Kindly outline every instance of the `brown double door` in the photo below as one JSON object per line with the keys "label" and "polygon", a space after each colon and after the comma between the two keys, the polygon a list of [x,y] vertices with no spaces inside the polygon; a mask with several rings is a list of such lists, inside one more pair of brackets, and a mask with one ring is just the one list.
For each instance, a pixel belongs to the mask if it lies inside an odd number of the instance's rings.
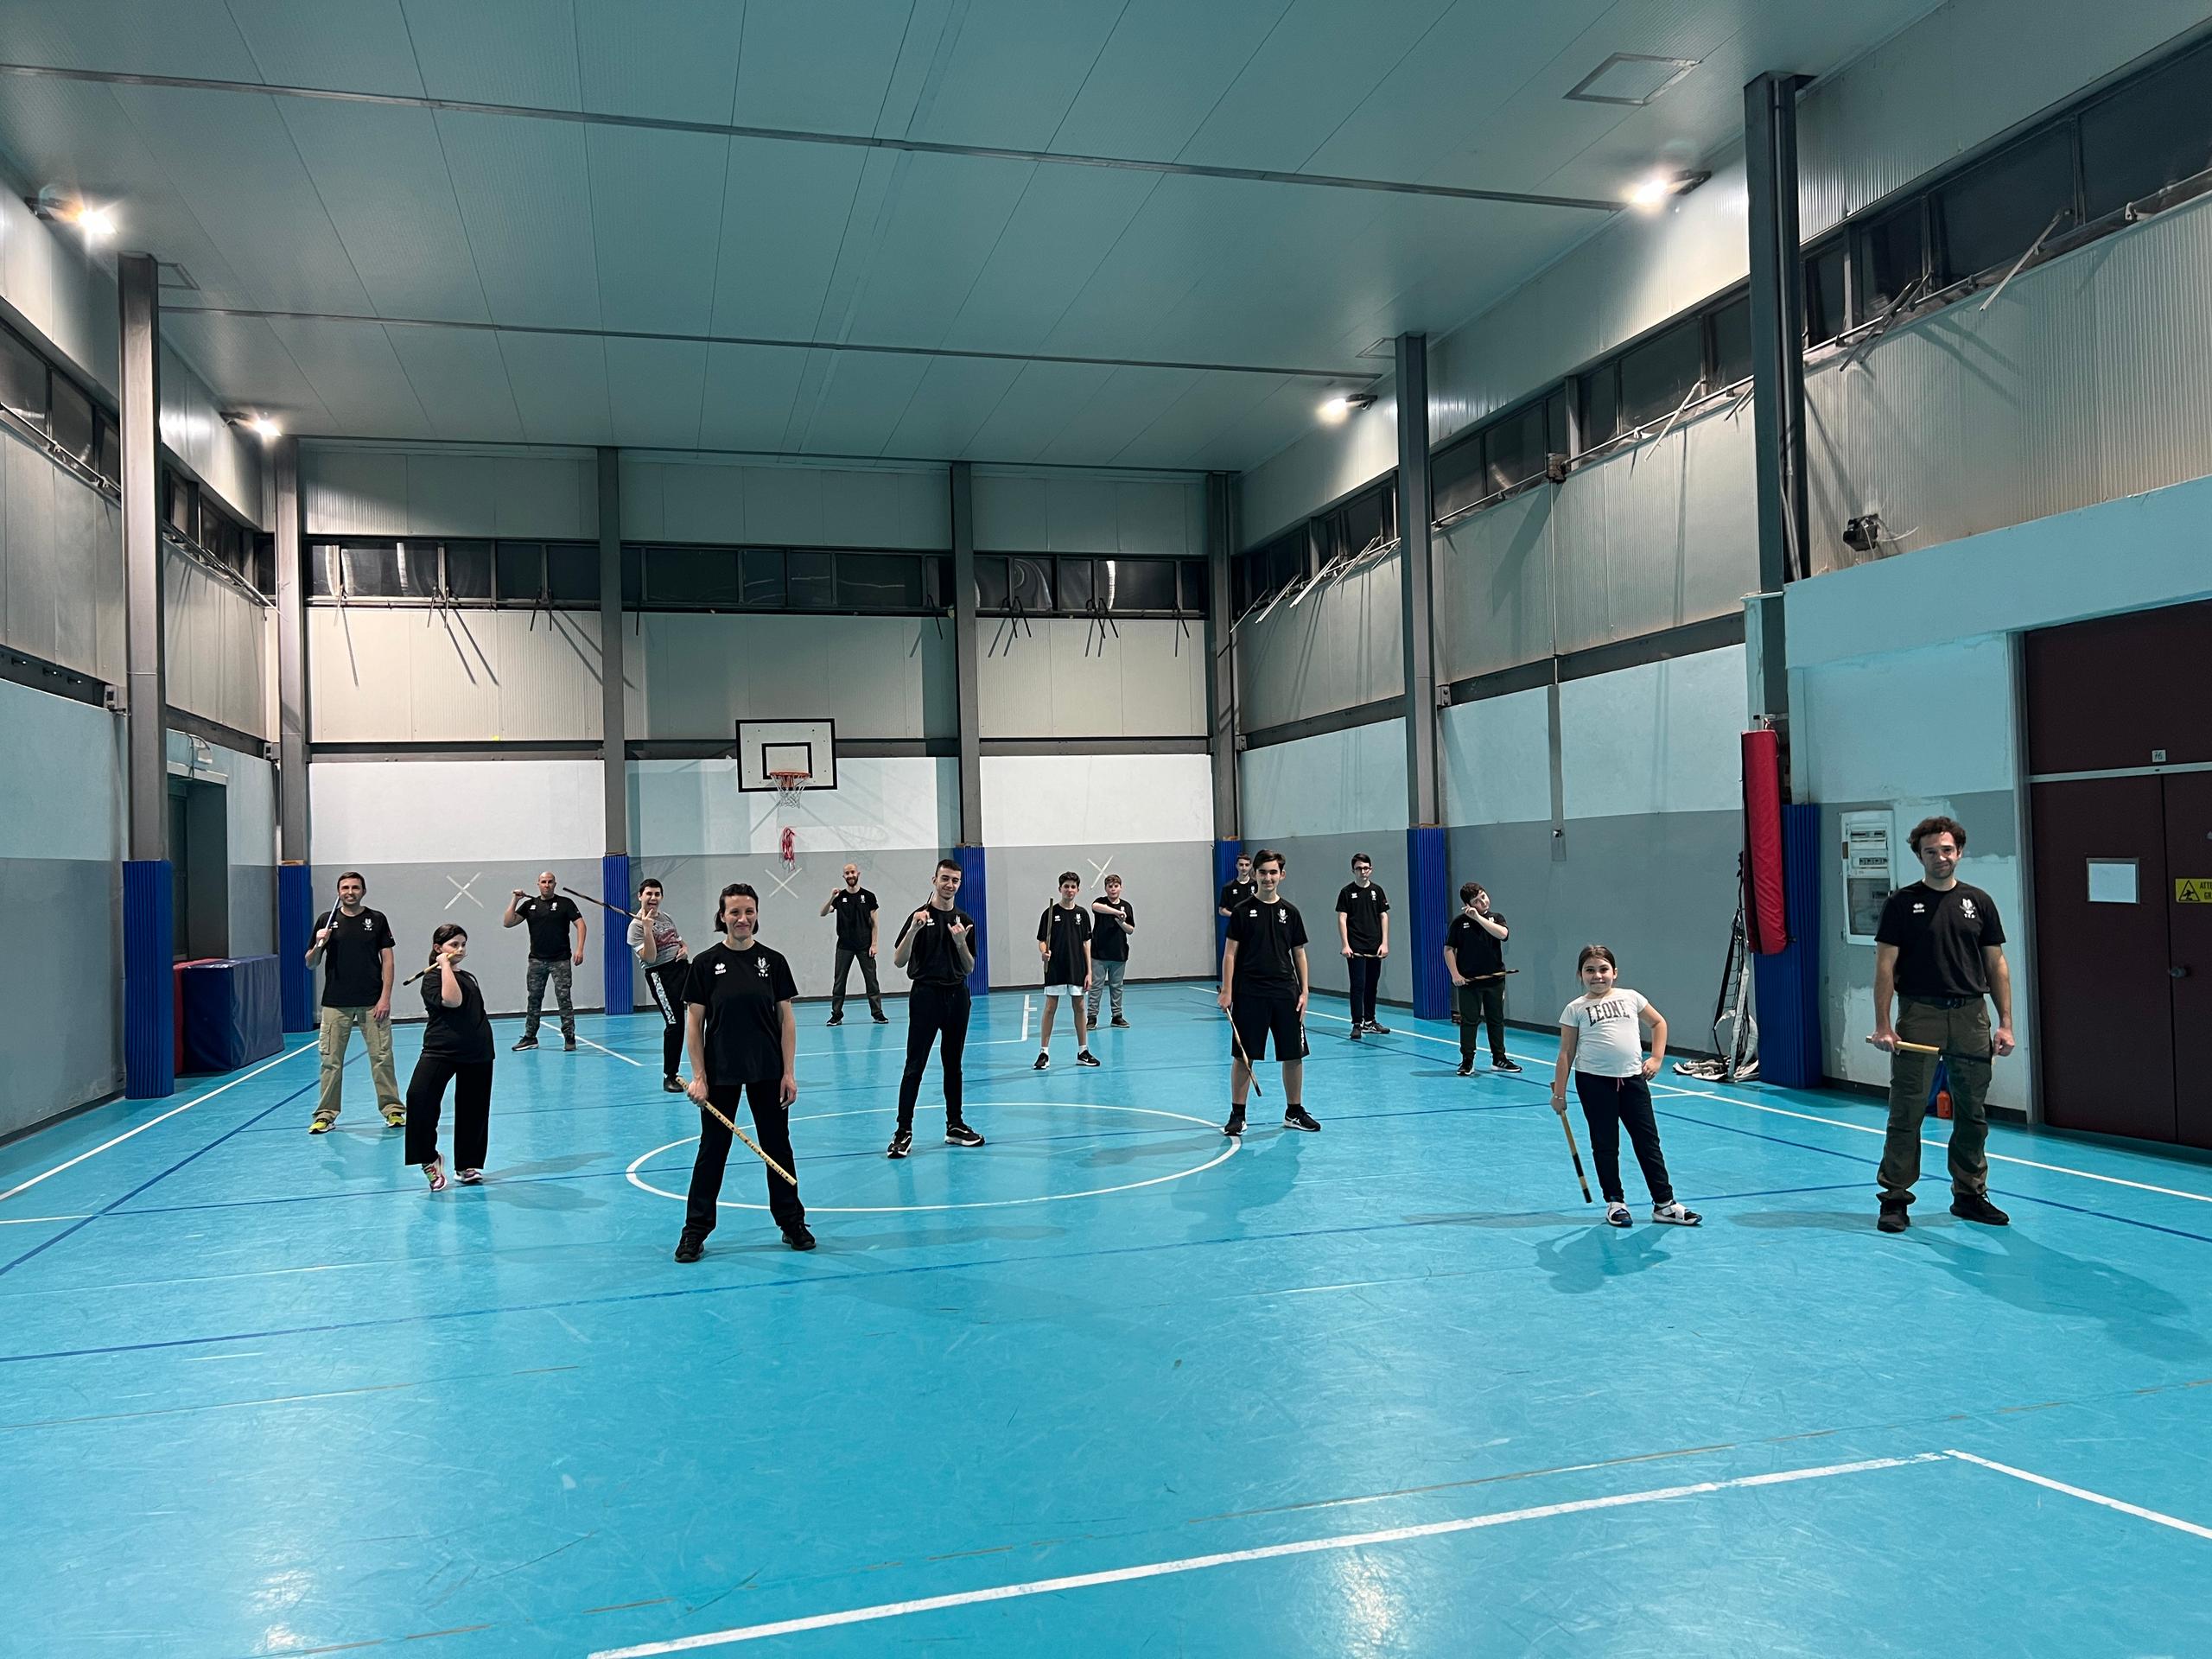
{"label": "brown double door", "polygon": [[2212,1148],[2212,703],[2203,694],[2212,653],[2212,605],[2197,604],[2104,619],[2029,635],[2025,652],[2038,1029],[2044,1117],[2054,1125]]}
{"label": "brown double door", "polygon": [[2212,772],[2042,782],[2032,785],[2038,1003],[2045,1117],[2053,1125],[2212,1148]]}

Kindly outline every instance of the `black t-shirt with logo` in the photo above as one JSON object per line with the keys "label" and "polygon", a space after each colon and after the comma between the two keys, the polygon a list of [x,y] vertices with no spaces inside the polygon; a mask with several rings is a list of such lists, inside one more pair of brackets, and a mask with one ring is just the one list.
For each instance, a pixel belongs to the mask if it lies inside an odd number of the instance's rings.
{"label": "black t-shirt with logo", "polygon": [[[1503,974],[1503,941],[1491,935],[1463,910],[1448,925],[1445,946],[1452,951],[1459,976],[1468,979],[1495,976]],[[1502,926],[1507,924],[1503,912],[1490,911],[1487,919]]]}
{"label": "black t-shirt with logo", "polygon": [[1885,903],[1877,930],[1877,943],[1898,947],[1895,986],[1900,995],[1923,997],[1974,997],[1987,995],[1990,989],[1981,950],[2005,943],[2005,935],[1996,906],[1986,892],[1961,882],[1940,892],[1917,881],[1892,893]]}
{"label": "black t-shirt with logo", "polygon": [[1093,929],[1092,956],[1094,961],[1128,961],[1129,954],[1128,933],[1124,930],[1134,925],[1134,906],[1126,899],[1109,899],[1102,898],[1096,902],[1115,906],[1116,913],[1111,915],[1094,909],[1090,912]]}
{"label": "black t-shirt with logo", "polygon": [[315,932],[328,927],[331,934],[323,949],[324,974],[322,1007],[357,1009],[373,1007],[383,995],[382,950],[395,948],[395,939],[384,913],[365,906],[357,916],[348,917],[342,909],[327,912],[315,919]]}
{"label": "black t-shirt with logo", "polygon": [[427,1018],[420,1052],[465,1064],[489,1063],[495,1058],[493,1032],[476,978],[462,968],[453,970],[464,1000],[459,1006],[448,1007],[442,1001],[442,972],[433,967],[421,982]]}
{"label": "black t-shirt with logo", "polygon": [[550,898],[534,895],[515,905],[516,914],[527,923],[530,940],[530,956],[534,959],[550,961],[571,957],[569,926],[582,917],[578,907],[567,895],[556,894]]}
{"label": "black t-shirt with logo", "polygon": [[1044,984],[1052,985],[1081,984],[1088,972],[1084,944],[1092,937],[1091,912],[1081,904],[1067,906],[1054,903],[1041,913],[1036,939],[1046,947]]}
{"label": "black t-shirt with logo", "polygon": [[1255,880],[1231,881],[1221,888],[1217,900],[1217,910],[1234,911],[1255,895],[1257,889]]}
{"label": "black t-shirt with logo", "polygon": [[1298,907],[1280,897],[1271,905],[1255,897],[1239,906],[1229,921],[1228,939],[1237,947],[1231,992],[1247,989],[1298,992],[1302,985],[1294,952],[1307,944],[1307,935]]}
{"label": "black t-shirt with logo", "polygon": [[1346,917],[1345,929],[1349,944],[1355,954],[1373,955],[1379,951],[1382,938],[1382,917],[1389,908],[1387,894],[1380,885],[1371,881],[1364,887],[1356,881],[1346,883],[1338,894],[1335,909]]}
{"label": "black t-shirt with logo", "polygon": [[870,944],[872,915],[880,908],[876,895],[865,887],[839,889],[832,899],[836,942],[840,948],[856,952],[865,952]]}
{"label": "black t-shirt with logo", "polygon": [[685,982],[685,1001],[705,1007],[703,1043],[709,1084],[732,1085],[780,1078],[784,1071],[780,1003],[796,998],[796,985],[784,956],[757,942],[740,951],[720,941],[692,960]]}
{"label": "black t-shirt with logo", "polygon": [[911,931],[915,937],[907,958],[910,977],[914,982],[950,986],[964,984],[967,970],[960,965],[950,929],[956,924],[969,930],[968,945],[973,959],[975,918],[957,907],[941,911],[932,905],[921,907],[925,919],[918,922],[910,912],[899,937],[902,943]]}

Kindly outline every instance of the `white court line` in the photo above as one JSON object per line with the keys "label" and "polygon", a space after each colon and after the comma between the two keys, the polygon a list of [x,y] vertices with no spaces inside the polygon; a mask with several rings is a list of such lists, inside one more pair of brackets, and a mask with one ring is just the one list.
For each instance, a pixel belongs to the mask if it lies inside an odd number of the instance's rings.
{"label": "white court line", "polygon": [[18,1224],[34,1224],[46,1223],[57,1223],[88,1219],[88,1216],[65,1216],[15,1217],[0,1219],[0,1225]]}
{"label": "white court line", "polygon": [[1020,1040],[1026,1041],[1029,1034],[1032,1007],[1032,997],[1026,993],[1023,1001],[1023,1010],[1021,1031]]}
{"label": "white court line", "polygon": [[[1703,1090],[1682,1088],[1653,1080],[1653,1093],[1706,1098],[1743,1109],[1878,1136],[1886,1135],[1884,1128],[1853,1123],[1838,1118],[1779,1108]],[[1994,1152],[1986,1153],[1988,1160],[2064,1174],[2110,1185],[2203,1203],[2212,1203],[2212,1195],[2153,1185]],[[1392,1033],[1456,1048],[1453,1042],[1415,1031],[1402,1030]],[[1534,1067],[1554,1066],[1555,1059],[1515,1053],[1512,1057]],[[1309,1016],[1349,1025],[1349,1020],[1316,1009],[1309,1009]],[[1948,1143],[1922,1136],[1923,1146],[1944,1150]]]}
{"label": "white court line", "polygon": [[111,1148],[280,1064],[300,1054],[316,1051],[320,1044],[311,1043],[275,1057],[252,1070],[192,1100],[175,1106],[94,1147],[21,1183],[0,1194],[0,1203],[12,1198],[40,1183]]}
{"label": "white court line", "polygon": [[1942,1452],[1925,1452],[1680,1485],[1369,1532],[1313,1539],[874,1605],[594,1652],[589,1659],[639,1659],[965,1606],[1146,1580],[1278,1558],[1353,1549],[1478,1530],[1534,1520],[1656,1503],[1731,1490],[1765,1487],[1944,1460]]}
{"label": "white court line", "polygon": [[644,1070],[643,1064],[626,1055],[607,1047],[579,1034],[578,1042]]}
{"label": "white court line", "polygon": [[2212,1541],[2212,1529],[2139,1506],[1954,1448],[1943,1454],[2007,1476],[2198,1537]]}

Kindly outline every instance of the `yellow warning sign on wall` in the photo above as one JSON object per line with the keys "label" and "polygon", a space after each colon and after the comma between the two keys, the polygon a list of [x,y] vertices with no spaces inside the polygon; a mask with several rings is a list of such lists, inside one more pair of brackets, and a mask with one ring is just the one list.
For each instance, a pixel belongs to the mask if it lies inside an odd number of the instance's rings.
{"label": "yellow warning sign on wall", "polygon": [[2212,878],[2176,878],[2175,882],[2175,902],[2182,904],[2199,904],[2212,905]]}

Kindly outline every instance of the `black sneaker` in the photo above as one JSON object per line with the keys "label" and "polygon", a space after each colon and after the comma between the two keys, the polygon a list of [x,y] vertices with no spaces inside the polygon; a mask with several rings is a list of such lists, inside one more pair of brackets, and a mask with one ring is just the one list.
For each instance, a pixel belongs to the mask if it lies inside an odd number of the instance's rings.
{"label": "black sneaker", "polygon": [[1671,1201],[1666,1204],[1655,1205],[1652,1211],[1652,1219],[1656,1223],[1688,1226],[1697,1226],[1701,1223],[1701,1216],[1677,1201]]}
{"label": "black sneaker", "polygon": [[563,1051],[572,1052],[576,1051],[578,1047],[578,1040],[575,1036],[569,1035],[563,1038]]}
{"label": "black sneaker", "polygon": [[1383,1027],[1370,1020],[1367,1024],[1367,1029],[1370,1033],[1376,1035],[1391,1035],[1390,1028]]}
{"label": "black sneaker", "polygon": [[1492,1060],[1491,1068],[1495,1071],[1511,1074],[1522,1072],[1523,1068],[1509,1058],[1497,1058]]}
{"label": "black sneaker", "polygon": [[1077,1063],[1080,1065],[1093,1067],[1098,1067],[1103,1064],[1087,1049],[1078,1050]]}
{"label": "black sneaker", "polygon": [[680,1263],[695,1262],[701,1259],[703,1250],[703,1236],[697,1235],[687,1230],[683,1234],[674,1252],[674,1260]]}
{"label": "black sneaker", "polygon": [[681,1094],[685,1092],[685,1086],[680,1077],[672,1075],[664,1077],[662,1085],[664,1092]]}
{"label": "black sneaker", "polygon": [[1893,1234],[1904,1232],[1910,1225],[1908,1206],[1905,1203],[1885,1199],[1880,1203],[1878,1227],[1882,1232]]}
{"label": "black sneaker", "polygon": [[817,1248],[817,1239],[803,1222],[783,1230],[784,1240],[791,1250],[801,1252],[810,1251]]}
{"label": "black sneaker", "polygon": [[1129,1021],[1120,1015],[1116,1015],[1112,1018],[1110,1023],[1113,1028],[1129,1028]]}
{"label": "black sneaker", "polygon": [[2009,1224],[2010,1215],[1993,1205],[1984,1194],[1955,1194],[1950,1208],[1951,1214],[1962,1219],[1989,1226],[2005,1226]]}
{"label": "black sneaker", "polygon": [[1287,1109],[1284,1119],[1285,1128],[1301,1131],[1318,1133],[1321,1127],[1300,1105],[1292,1105]]}
{"label": "black sneaker", "polygon": [[1245,1132],[1246,1123],[1245,1113],[1242,1108],[1233,1108],[1230,1116],[1222,1131],[1224,1135],[1234,1137],[1242,1135]]}
{"label": "black sneaker", "polygon": [[1040,1052],[1037,1056],[1032,1069],[1039,1071],[1046,1070],[1050,1067],[1050,1058],[1047,1052]]}
{"label": "black sneaker", "polygon": [[910,1156],[912,1142],[911,1129],[900,1128],[894,1135],[887,1150],[886,1156],[891,1160],[902,1160]]}
{"label": "black sneaker", "polygon": [[1362,1040],[1365,1028],[1362,1023],[1354,1021],[1349,1033],[1350,1039],[1356,1041]]}
{"label": "black sneaker", "polygon": [[890,1023],[887,1015],[881,1010],[872,1010],[872,1022],[880,1025]]}
{"label": "black sneaker", "polygon": [[834,1014],[824,1022],[827,1027],[835,1027],[842,1025],[843,1021],[843,1017],[842,1014]]}
{"label": "black sneaker", "polygon": [[537,1038],[533,1035],[524,1035],[512,1046],[512,1050],[516,1052],[537,1049],[539,1045]]}
{"label": "black sneaker", "polygon": [[1457,1076],[1463,1077],[1471,1076],[1474,1069],[1471,1058],[1462,1060],[1457,1069]]}
{"label": "black sneaker", "polygon": [[985,1138],[964,1123],[947,1125],[944,1137],[946,1144],[969,1147],[978,1147],[986,1144]]}

